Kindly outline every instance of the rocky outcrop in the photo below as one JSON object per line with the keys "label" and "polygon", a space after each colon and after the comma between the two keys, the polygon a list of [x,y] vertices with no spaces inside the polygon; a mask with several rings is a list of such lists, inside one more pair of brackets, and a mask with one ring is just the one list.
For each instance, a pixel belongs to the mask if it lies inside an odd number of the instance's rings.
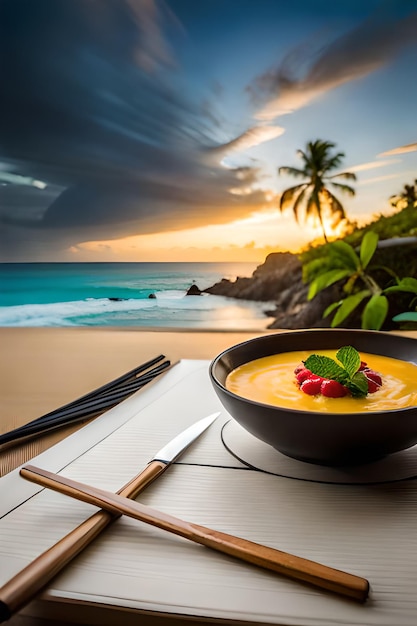
{"label": "rocky outcrop", "polygon": [[311,301],[307,301],[308,286],[302,282],[302,269],[298,256],[290,253],[273,253],[268,256],[263,264],[258,266],[251,277],[239,277],[234,281],[224,279],[204,291],[211,294],[256,301],[274,303],[273,309],[264,310],[266,316],[276,318],[267,328],[274,328],[291,329],[329,326],[329,321],[322,318],[322,313],[328,305],[340,296],[338,286],[322,292]]}
{"label": "rocky outcrop", "polygon": [[340,299],[341,295],[340,287],[334,286],[320,293],[311,301],[307,301],[308,287],[301,282],[294,285],[280,295],[273,310],[264,312],[269,316],[275,318],[273,322],[267,326],[272,329],[287,329],[320,328],[329,327],[331,318],[324,319],[322,316],[324,311],[331,303]]}
{"label": "rocky outcrop", "polygon": [[265,261],[262,265],[258,266],[251,277],[238,277],[234,282],[223,278],[220,282],[205,290],[205,292],[216,295],[220,295],[242,299],[269,302],[275,302],[281,293],[295,283],[301,284],[301,265],[297,256],[290,253],[273,253],[268,255]]}
{"label": "rocky outcrop", "polygon": [[187,291],[185,295],[187,296],[191,296],[191,295],[195,296],[195,295],[199,296],[202,295],[202,292],[196,284],[192,284]]}

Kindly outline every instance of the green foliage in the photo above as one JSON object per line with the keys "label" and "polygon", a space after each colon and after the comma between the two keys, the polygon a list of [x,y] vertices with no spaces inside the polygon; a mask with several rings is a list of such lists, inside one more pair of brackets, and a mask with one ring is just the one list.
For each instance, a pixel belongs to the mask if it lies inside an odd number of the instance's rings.
{"label": "green foliage", "polygon": [[[374,232],[370,231],[364,235],[358,255],[353,247],[344,240],[339,240],[321,247],[317,251],[315,256],[310,261],[307,255],[302,255],[301,260],[303,264],[303,281],[312,283],[311,293],[315,295],[323,288],[329,286],[336,281],[332,279],[336,276],[336,270],[340,270],[340,278],[335,279],[340,280],[349,274],[354,275],[366,269],[376,249],[378,242],[378,237]],[[322,277],[324,274],[328,274],[328,283],[324,285],[325,279],[321,278],[318,285],[313,287],[315,278]],[[350,292],[350,286],[348,286],[346,291]],[[323,282],[324,287],[319,288]],[[343,271],[346,275],[341,275]],[[309,295],[309,300],[313,297]]]}
{"label": "green foliage", "polygon": [[[333,316],[331,323],[331,327],[341,326],[363,304],[361,315],[361,327],[365,329],[381,330],[388,316],[390,304],[387,296],[400,292],[413,294],[412,307],[417,301],[417,279],[409,276],[399,279],[391,268],[382,266],[370,265],[376,255],[379,237],[375,232],[368,230],[364,235],[358,252],[349,244],[345,241],[337,241],[321,247],[321,256],[316,254],[315,258],[303,264],[303,279],[310,284],[308,295],[309,300],[313,299],[319,293],[330,286],[344,280],[342,291],[346,296],[331,304],[324,310],[323,317]],[[414,311],[398,316],[392,318],[396,321],[416,322]]]}
{"label": "green foliage", "polygon": [[378,330],[382,327],[387,315],[389,306],[388,300],[385,295],[379,294],[374,294],[367,303],[363,311],[362,318],[362,328],[367,329],[374,329]]}
{"label": "green foliage", "polygon": [[308,300],[310,300],[318,294],[321,291],[325,288],[346,277],[350,275],[350,269],[336,269],[334,270],[330,270],[317,276],[317,277],[311,284],[309,290],[308,296]]}
{"label": "green foliage", "polygon": [[[336,303],[334,303],[338,309],[336,313],[333,318],[331,326],[334,327],[340,326],[359,305],[364,299],[369,297],[371,294],[370,290],[362,290],[341,300]],[[329,310],[331,308],[329,306],[322,316],[327,317],[333,309]]]}
{"label": "green foliage", "polygon": [[[365,234],[371,232],[378,236],[379,241],[399,237],[417,236],[417,210],[413,207],[407,207],[402,210],[390,216],[376,216],[373,222],[359,229],[355,223],[350,223],[350,232],[344,236],[343,241],[356,249],[360,246]],[[303,265],[307,264],[318,258],[322,258],[324,245],[312,246],[300,254],[300,258]],[[405,267],[401,267],[402,250],[399,248],[394,252],[391,248],[389,256],[389,266],[394,269],[396,274],[401,275],[402,270],[412,273]],[[386,259],[386,252],[378,249],[375,253],[374,262],[376,258],[379,264],[382,259]],[[399,259],[393,259],[394,253]],[[409,256],[407,256],[407,261],[409,264]]]}
{"label": "green foliage", "polygon": [[340,241],[336,241],[331,244],[332,248],[332,254],[338,258],[340,264],[345,267],[352,270],[356,270],[360,265],[360,259],[353,248],[348,244],[342,240]]}
{"label": "green foliage", "polygon": [[[417,237],[417,209],[415,199],[404,208],[391,216],[377,216],[373,222],[362,228],[351,222],[347,225],[350,230],[343,239],[320,246],[311,246],[300,254],[303,281],[310,284],[308,295],[309,301],[332,285],[337,286],[340,282],[340,294],[338,300],[330,304],[323,313],[323,318],[333,315],[330,326],[335,327],[345,324],[350,319],[358,319],[362,327],[379,330],[388,322],[388,314],[391,313],[393,323],[400,323],[402,328],[415,328],[417,324],[417,255],[410,246],[378,247],[378,242],[385,239],[408,237]],[[417,187],[405,185],[403,193],[398,196],[409,199],[411,192],[415,193]]]}
{"label": "green foliage", "polygon": [[399,281],[397,285],[392,286],[385,289],[385,293],[392,293],[401,291],[404,292],[412,293],[417,296],[417,279],[410,277],[405,277]]}
{"label": "green foliage", "polygon": [[391,196],[390,201],[391,205],[398,208],[409,207],[417,207],[417,178],[412,185],[404,185],[404,189],[401,193]]}
{"label": "green foliage", "polygon": [[408,206],[393,215],[387,216],[380,215],[375,217],[374,221],[362,228],[355,228],[355,225],[352,225],[352,232],[346,235],[344,240],[354,247],[359,246],[365,234],[371,231],[378,235],[379,240],[389,239],[394,237],[417,236],[417,212],[415,207]]}
{"label": "green foliage", "polygon": [[417,311],[413,312],[411,310],[410,312],[406,312],[396,315],[393,319],[394,321],[403,322],[409,322],[416,323],[417,325]]}
{"label": "green foliage", "polygon": [[387,288],[384,293],[389,293],[404,292],[414,294],[416,297],[411,300],[410,307],[414,307],[414,311],[407,311],[399,314],[393,317],[393,321],[398,322],[405,328],[413,329],[413,328],[417,327],[417,279],[410,277],[405,277],[398,282],[398,284]]}
{"label": "green foliage", "polygon": [[375,252],[377,247],[379,238],[377,234],[373,231],[369,231],[364,235],[360,249],[360,260],[361,264],[364,269],[367,267]]}

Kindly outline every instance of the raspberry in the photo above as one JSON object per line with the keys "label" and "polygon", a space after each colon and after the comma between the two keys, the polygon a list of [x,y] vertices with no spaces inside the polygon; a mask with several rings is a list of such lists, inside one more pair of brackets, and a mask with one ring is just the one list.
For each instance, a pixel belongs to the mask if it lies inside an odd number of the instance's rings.
{"label": "raspberry", "polygon": [[376,382],[374,380],[368,379],[368,393],[373,393],[379,390],[381,386]]}
{"label": "raspberry", "polygon": [[325,379],[322,383],[320,389],[322,395],[327,397],[334,398],[342,397],[346,396],[348,392],[347,388],[337,381],[333,380]]}
{"label": "raspberry", "polygon": [[359,371],[362,371],[369,368],[367,368],[367,363],[363,361],[361,361],[360,364]]}
{"label": "raspberry", "polygon": [[373,381],[379,385],[379,386],[382,385],[382,379],[379,373],[378,373],[373,370],[369,369],[370,370],[366,370],[365,375],[369,381],[370,380]]}
{"label": "raspberry", "polygon": [[304,365],[305,364],[301,362],[294,370],[294,374],[296,375],[303,370],[306,369]]}
{"label": "raspberry", "polygon": [[323,382],[323,378],[313,375],[302,382],[300,389],[305,393],[309,395],[316,395],[320,393],[320,389]]}
{"label": "raspberry", "polygon": [[304,380],[313,376],[314,376],[311,371],[304,367],[296,374],[296,376],[297,382],[301,384]]}

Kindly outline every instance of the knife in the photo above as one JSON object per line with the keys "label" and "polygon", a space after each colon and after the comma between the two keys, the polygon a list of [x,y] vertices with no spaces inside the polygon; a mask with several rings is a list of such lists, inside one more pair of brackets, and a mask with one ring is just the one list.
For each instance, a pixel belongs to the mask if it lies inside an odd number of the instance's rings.
{"label": "knife", "polygon": [[[86,520],[34,560],[19,572],[0,589],[0,623],[7,620],[25,605],[50,582],[52,578],[99,535],[109,524],[120,516],[119,512],[111,513],[101,509]],[[126,498],[134,498],[173,463],[216,419],[221,414],[217,412],[196,422],[179,434],[158,452],[143,470],[119,490],[118,494]]]}
{"label": "knife", "polygon": [[33,466],[29,465],[21,468],[20,473],[24,478],[79,500],[92,504],[108,511],[113,514],[123,514],[224,553],[283,575],[339,594],[361,602],[365,601],[369,592],[369,582],[364,578],[345,572],[241,538],[185,521],[132,500],[64,477]]}

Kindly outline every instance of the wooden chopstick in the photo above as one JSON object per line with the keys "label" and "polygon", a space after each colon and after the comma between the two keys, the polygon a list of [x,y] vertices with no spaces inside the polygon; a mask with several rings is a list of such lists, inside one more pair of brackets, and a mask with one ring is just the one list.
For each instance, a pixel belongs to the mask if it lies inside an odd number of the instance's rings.
{"label": "wooden chopstick", "polygon": [[[166,361],[149,370],[150,367],[166,357],[162,355],[144,364],[113,381],[84,396],[79,399],[13,430],[0,435],[0,446],[3,447],[46,432],[93,417],[114,406],[153,380],[170,366],[170,361]],[[136,376],[140,372],[145,372],[140,376]],[[132,372],[135,377],[132,382]]]}
{"label": "wooden chopstick", "polygon": [[[9,619],[15,613],[25,606],[35,596],[73,559],[97,537],[111,522],[118,518],[121,514],[114,515],[104,510],[99,510],[71,531],[65,536],[31,562],[0,588],[0,623]],[[134,498],[142,491],[156,478],[167,469],[168,464],[157,461],[153,461],[121,488],[117,493],[127,498]]]}
{"label": "wooden chopstick", "polygon": [[369,582],[364,578],[325,566],[321,564],[237,537],[185,521],[126,498],[58,475],[28,464],[20,470],[21,476],[31,481],[82,501],[87,502],[116,515],[122,514],[163,529],[195,542],[280,574],[350,598],[363,603],[367,599],[369,591]]}

